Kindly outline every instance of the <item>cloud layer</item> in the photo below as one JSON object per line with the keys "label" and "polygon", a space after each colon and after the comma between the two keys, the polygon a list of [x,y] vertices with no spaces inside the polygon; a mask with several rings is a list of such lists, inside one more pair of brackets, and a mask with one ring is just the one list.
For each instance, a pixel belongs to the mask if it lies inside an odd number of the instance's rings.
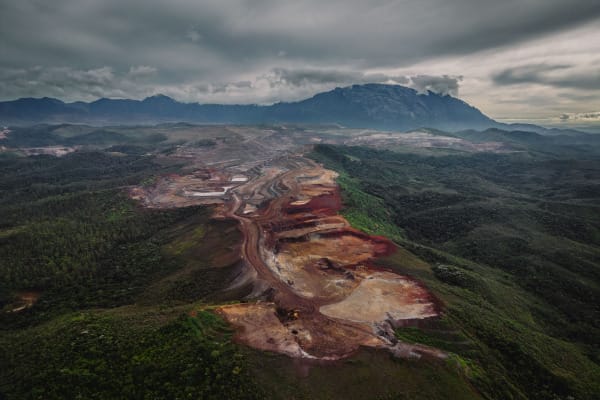
{"label": "cloud layer", "polygon": [[[26,96],[56,96],[68,100],[88,100],[98,97],[142,97],[161,92],[183,101],[264,103],[302,98],[323,90],[354,83],[381,82],[405,84],[424,92],[428,90],[453,95],[459,94],[493,116],[538,116],[587,111],[600,108],[599,100],[589,102],[590,92],[600,89],[599,76],[600,2],[593,0],[509,0],[501,2],[489,0],[406,0],[402,1],[382,0],[285,1],[275,0],[175,0],[167,2],[156,0],[55,0],[51,2],[36,0],[22,0],[0,4],[0,98],[5,99]],[[587,92],[588,101],[577,100],[581,92]],[[554,100],[551,108],[542,99]]]}
{"label": "cloud layer", "polygon": [[588,91],[595,91],[600,90],[600,64],[594,63],[590,65],[565,64],[559,65],[536,64],[507,68],[497,73],[492,77],[495,83],[501,85],[524,84],[536,84],[559,88],[570,88]]}
{"label": "cloud layer", "polygon": [[565,121],[592,122],[600,122],[600,110],[599,112],[581,113],[562,114],[560,117],[561,120]]}

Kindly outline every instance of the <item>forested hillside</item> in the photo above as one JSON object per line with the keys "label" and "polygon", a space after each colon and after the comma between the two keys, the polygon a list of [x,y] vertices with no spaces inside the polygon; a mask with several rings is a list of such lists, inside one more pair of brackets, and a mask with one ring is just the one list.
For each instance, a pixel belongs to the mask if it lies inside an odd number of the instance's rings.
{"label": "forested hillside", "polygon": [[423,268],[398,256],[396,262],[400,271],[418,276],[436,291],[446,305],[449,325],[473,341],[476,347],[457,347],[452,339],[440,334],[438,329],[401,330],[397,333],[403,338],[450,348],[473,361],[485,371],[479,378],[493,382],[506,378],[506,392],[493,398],[508,398],[519,392],[528,398],[553,398],[575,394],[576,398],[595,398],[599,392],[600,330],[600,174],[598,158],[564,159],[532,152],[504,155],[480,155],[424,156],[354,147],[316,146],[313,157],[341,173],[339,180],[345,194],[346,215],[357,226],[374,233],[386,234],[394,229],[402,229],[394,237],[397,243],[430,265]]}
{"label": "forested hillside", "polygon": [[[516,399],[595,399],[600,391],[600,207],[600,166],[595,147],[570,146],[562,155],[560,143],[521,143],[522,150],[500,153],[395,146],[393,151],[334,145],[316,145],[307,155],[337,172],[346,218],[357,230],[393,239],[399,250],[376,261],[378,265],[421,282],[439,302],[441,316],[396,328],[391,334],[405,343],[428,345],[448,355],[442,360],[396,358],[381,350],[366,349],[334,363],[312,362],[245,347],[234,340],[234,331],[214,310],[222,304],[245,302],[253,287],[240,285],[227,289],[241,272],[240,248],[244,239],[236,219],[213,218],[213,205],[162,209],[146,207],[130,198],[131,187],[150,188],[162,177],[191,173],[184,155],[196,152],[205,156],[221,150],[244,157],[249,147],[235,147],[242,137],[253,143],[294,137],[305,151],[307,133],[248,129],[181,126],[149,128],[112,128],[101,134],[86,126],[39,127],[12,138],[15,148],[0,155],[0,399],[123,398],[261,398],[438,399],[453,398]],[[23,154],[23,146],[62,143],[70,137],[77,149],[61,157]],[[343,133],[321,137],[335,142]],[[259,144],[253,151],[264,152]]]}

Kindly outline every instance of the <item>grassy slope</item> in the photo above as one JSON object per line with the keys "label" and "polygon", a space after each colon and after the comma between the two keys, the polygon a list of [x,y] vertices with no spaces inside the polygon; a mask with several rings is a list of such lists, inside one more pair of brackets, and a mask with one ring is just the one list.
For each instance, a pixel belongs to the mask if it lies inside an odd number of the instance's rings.
{"label": "grassy slope", "polygon": [[469,385],[460,369],[452,362],[447,364],[421,361],[412,361],[396,359],[384,351],[364,350],[349,359],[332,364],[321,365],[298,361],[294,363],[284,356],[261,354],[249,358],[252,367],[262,386],[269,394],[269,398],[306,400],[313,399],[425,399],[481,399],[480,395]]}
{"label": "grassy slope", "polygon": [[[321,146],[312,156],[341,173],[340,184],[345,194],[347,209],[343,212],[353,224],[376,234],[385,234],[394,229],[392,221],[414,221],[406,235],[394,237],[402,249],[381,263],[422,280],[446,304],[446,313],[440,326],[404,329],[397,333],[404,340],[433,344],[456,353],[460,363],[469,367],[471,379],[481,392],[493,398],[559,398],[574,395],[578,398],[594,399],[600,392],[600,368],[594,360],[594,344],[584,340],[588,322],[583,318],[574,322],[578,340],[556,334],[556,324],[563,326],[569,323],[553,302],[541,293],[532,293],[520,279],[523,274],[465,259],[464,248],[456,243],[478,240],[477,246],[483,250],[492,248],[475,229],[494,229],[487,220],[475,223],[469,230],[459,225],[448,243],[425,239],[418,225],[433,222],[445,236],[445,228],[462,220],[477,219],[476,207],[463,209],[449,218],[447,210],[442,221],[437,221],[426,214],[435,209],[435,204],[427,204],[427,198],[445,202],[441,209],[446,210],[454,204],[465,204],[465,199],[455,199],[461,193],[460,189],[433,179],[439,171],[435,160],[417,159],[418,166],[400,167],[402,156],[369,150]],[[479,182],[468,189],[475,202],[482,202],[481,193],[473,193],[472,187],[481,187],[490,191],[490,183],[462,168],[462,177],[443,176],[463,185],[464,181]],[[386,225],[369,221],[375,208],[391,217]],[[537,253],[527,255],[542,258],[557,242],[538,243]],[[416,187],[438,194],[423,197],[420,193],[401,192]],[[437,229],[428,228],[429,238],[437,239]],[[409,213],[413,208],[421,209],[412,215],[397,216],[401,212]],[[509,256],[515,252],[510,245],[503,254]],[[564,296],[574,304],[578,304],[578,298]],[[408,206],[399,207],[400,201],[408,201]],[[394,198],[394,192],[406,195]],[[592,311],[588,311],[587,318],[591,319]],[[530,223],[529,229],[538,232]],[[593,285],[599,282],[588,278]],[[492,202],[496,208],[502,204]],[[550,275],[547,280],[558,279]]]}
{"label": "grassy slope", "polygon": [[391,216],[384,203],[381,199],[358,189],[358,181],[342,171],[337,179],[338,183],[342,189],[343,200],[344,204],[352,204],[352,207],[346,207],[343,211],[344,217],[356,228],[364,232],[369,234],[385,236],[397,242],[401,241],[404,237],[404,231],[389,221]]}

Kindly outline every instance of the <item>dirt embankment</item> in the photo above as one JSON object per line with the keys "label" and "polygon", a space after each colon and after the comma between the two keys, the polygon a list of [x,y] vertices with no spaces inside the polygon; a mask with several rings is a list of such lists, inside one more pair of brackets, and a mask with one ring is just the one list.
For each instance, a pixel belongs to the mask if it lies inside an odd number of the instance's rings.
{"label": "dirt embankment", "polygon": [[[241,250],[245,268],[232,287],[252,285],[252,292],[243,303],[219,307],[218,312],[238,329],[237,340],[250,346],[295,357],[329,360],[346,357],[362,346],[387,348],[402,357],[445,356],[442,352],[431,348],[400,343],[394,337],[393,328],[404,321],[434,317],[439,313],[432,298],[424,287],[411,279],[372,265],[375,258],[395,252],[395,245],[386,238],[368,235],[353,228],[339,213],[342,206],[339,189],[335,182],[336,174],[301,156],[289,154],[273,158],[265,158],[263,146],[253,155],[246,155],[246,148],[237,150],[228,148],[226,168],[217,166],[225,154],[187,149],[192,170],[190,174],[165,176],[148,185],[131,189],[130,194],[148,207],[165,208],[205,204],[217,205],[217,217],[237,219],[244,237]],[[211,165],[204,164],[199,160],[212,161]],[[256,142],[249,142],[250,150]]]}
{"label": "dirt embankment", "polygon": [[238,340],[258,349],[274,351],[296,357],[320,359],[339,359],[351,354],[361,346],[389,348],[395,354],[411,357],[429,356],[444,357],[443,353],[426,347],[398,343],[394,337],[392,327],[404,320],[435,317],[438,312],[431,296],[423,286],[407,277],[373,266],[374,258],[394,252],[395,246],[386,238],[370,236],[354,229],[338,213],[341,207],[339,189],[335,183],[336,174],[304,159],[302,166],[277,176],[268,185],[286,188],[285,193],[271,200],[268,205],[252,215],[243,214],[244,201],[237,197],[227,214],[239,220],[245,236],[244,255],[249,267],[255,271],[255,289],[252,295],[261,301],[220,307],[218,311],[231,323],[238,328]]}
{"label": "dirt embankment", "polygon": [[9,309],[9,312],[19,312],[31,307],[35,304],[41,295],[41,292],[35,291],[30,290],[28,291],[24,291],[18,292],[16,296],[17,300],[10,306],[13,307]]}

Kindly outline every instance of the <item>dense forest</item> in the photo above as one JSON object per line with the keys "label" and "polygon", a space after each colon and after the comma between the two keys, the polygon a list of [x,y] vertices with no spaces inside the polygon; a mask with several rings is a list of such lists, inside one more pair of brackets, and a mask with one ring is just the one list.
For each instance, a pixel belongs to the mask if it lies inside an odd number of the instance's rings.
{"label": "dense forest", "polygon": [[[145,142],[142,128],[91,133],[78,127],[43,127],[18,139],[26,145],[65,144],[65,137],[82,147],[62,157],[5,152],[0,155],[0,399],[96,398],[101,399],[267,398],[430,399],[463,398],[507,399],[596,399],[600,390],[600,168],[597,155],[589,149],[573,158],[574,147],[561,156],[556,147],[505,154],[375,150],[371,148],[317,145],[309,156],[338,172],[344,203],[343,215],[359,230],[389,237],[400,246],[397,252],[381,260],[382,265],[422,281],[440,301],[444,310],[441,319],[395,330],[398,339],[438,347],[451,356],[443,363],[397,359],[381,351],[365,350],[335,365],[299,364],[286,357],[252,350],[234,343],[232,330],[212,311],[217,304],[243,299],[249,288],[224,290],[239,271],[241,234],[235,221],[211,219],[211,207],[191,207],[169,210],[146,209],[127,197],[128,186],[152,183],[156,176],[182,171],[183,165],[159,156],[170,153],[176,144],[154,130]],[[193,146],[212,148],[217,143],[213,137],[193,137]]]}
{"label": "dense forest", "polygon": [[[17,399],[118,398],[253,398],[259,394],[244,368],[244,358],[231,342],[231,332],[220,319],[209,312],[188,313],[188,307],[177,308],[221,291],[236,265],[236,259],[215,261],[212,257],[240,241],[235,224],[210,220],[211,209],[194,207],[164,211],[144,209],[129,199],[124,187],[176,169],[176,165],[160,165],[141,155],[117,155],[103,151],[73,153],[61,158],[46,156],[20,157],[5,155],[0,158],[0,308],[4,308],[0,316],[0,398]],[[200,230],[214,237],[190,250],[186,243]],[[37,299],[35,306],[19,312],[10,312],[22,304],[20,297],[32,293]],[[185,278],[201,273],[205,277],[200,281]],[[175,271],[181,273],[178,279],[164,280]],[[197,282],[195,286],[184,287],[181,281]]]}
{"label": "dense forest", "polygon": [[571,395],[577,398],[595,398],[600,392],[600,230],[600,167],[597,158],[563,159],[535,152],[500,155],[485,154],[428,156],[363,148],[318,145],[312,156],[341,174],[339,180],[344,192],[345,214],[355,225],[366,231],[383,234],[395,231],[394,241],[429,264],[429,268],[419,269],[397,258],[398,269],[419,277],[435,290],[447,306],[449,325],[476,345],[461,349],[438,329],[402,330],[397,333],[402,338],[449,348],[472,360],[485,371],[479,378],[497,381],[506,379],[504,393],[491,396],[495,398],[514,398],[519,392],[527,398],[560,398]]}

